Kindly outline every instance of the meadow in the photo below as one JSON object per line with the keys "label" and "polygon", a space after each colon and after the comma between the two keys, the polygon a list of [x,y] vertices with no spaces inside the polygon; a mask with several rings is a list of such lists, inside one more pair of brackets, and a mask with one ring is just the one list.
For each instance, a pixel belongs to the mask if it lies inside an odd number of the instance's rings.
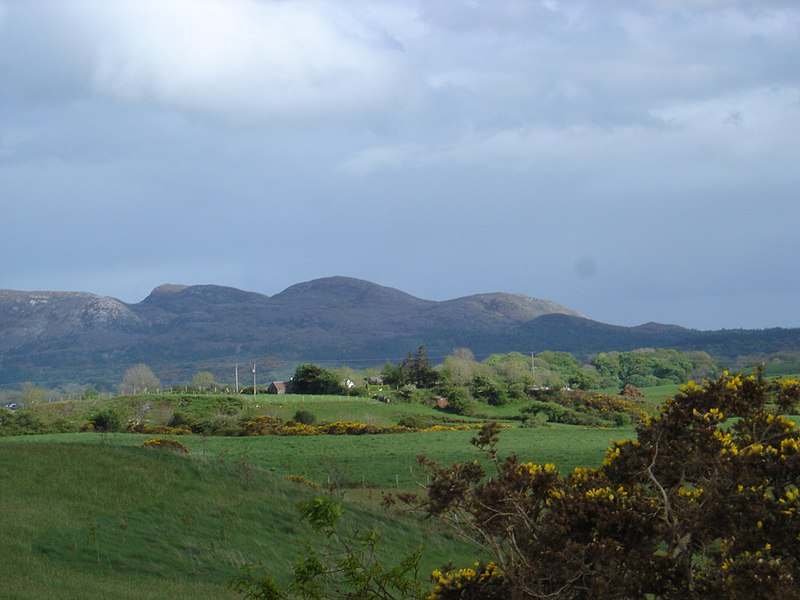
{"label": "meadow", "polygon": [[[441,431],[375,435],[261,436],[246,437],[188,436],[165,436],[178,440],[189,449],[189,455],[201,462],[224,462],[245,468],[286,476],[302,476],[321,486],[345,489],[362,488],[381,490],[398,487],[409,489],[425,483],[425,476],[418,468],[417,457],[423,454],[443,464],[483,458],[479,450],[469,443],[476,431]],[[502,432],[499,446],[501,455],[516,454],[526,460],[543,463],[554,463],[562,472],[568,472],[579,466],[598,466],[602,461],[605,450],[613,440],[630,438],[634,432],[633,427],[602,429],[555,424],[551,426],[531,429],[509,428]],[[152,435],[119,433],[113,434],[71,433],[67,434],[50,434],[0,439],[0,449],[12,440],[20,445],[38,445],[46,442],[55,445],[69,445],[69,453],[75,445],[84,448],[137,448]]]}
{"label": "meadow", "polygon": [[[462,563],[476,556],[476,549],[459,540],[435,522],[379,506],[385,491],[417,489],[426,483],[426,474],[418,469],[417,455],[424,454],[444,464],[483,458],[470,441],[475,431],[425,431],[377,435],[251,436],[165,435],[186,445],[188,455],[143,448],[142,443],[153,435],[129,433],[53,433],[0,438],[0,571],[4,597],[24,599],[57,598],[236,598],[226,583],[248,563],[263,565],[283,580],[304,548],[319,543],[309,526],[297,520],[296,504],[322,492],[340,496],[346,507],[344,523],[353,531],[380,530],[386,555],[380,559],[391,564],[425,543],[420,578],[448,560]],[[421,404],[387,404],[363,398],[283,396],[243,398],[240,405],[212,397],[172,397],[165,395],[43,405],[38,416],[44,422],[73,428],[98,410],[110,407],[134,415],[148,405],[147,420],[166,423],[177,411],[187,418],[232,419],[263,414],[289,419],[300,409],[313,412],[319,422],[349,420],[389,427],[407,415],[423,416],[441,423],[476,424],[491,417],[506,425],[500,436],[500,455],[517,454],[525,460],[555,464],[561,471],[600,464],[612,440],[633,437],[633,426],[604,429],[555,424],[522,429],[512,407],[486,407],[482,418],[456,418]]]}
{"label": "meadow", "polygon": [[[295,559],[305,547],[318,541],[308,526],[297,521],[296,503],[319,492],[259,468],[223,460],[207,461],[138,447],[103,443],[71,443],[6,439],[0,443],[0,492],[4,501],[0,517],[0,572],[3,582],[3,598],[232,598],[226,582],[247,563],[262,564],[281,578],[288,574]],[[422,562],[426,573],[444,560],[466,557],[472,549],[430,525],[421,528],[419,518],[377,510],[359,503],[347,503],[346,522],[349,528],[363,532],[378,527],[385,540],[386,561],[397,560],[423,543],[427,549]]]}

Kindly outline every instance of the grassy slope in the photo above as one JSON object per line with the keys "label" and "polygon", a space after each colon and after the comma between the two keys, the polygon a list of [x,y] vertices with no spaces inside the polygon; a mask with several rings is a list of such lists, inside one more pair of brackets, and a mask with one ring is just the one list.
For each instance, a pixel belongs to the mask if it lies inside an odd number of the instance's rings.
{"label": "grassy slope", "polygon": [[[451,558],[461,563],[472,553],[464,546],[409,518],[392,517],[374,507],[380,488],[411,487],[423,480],[416,470],[416,455],[424,453],[445,464],[480,457],[469,441],[475,432],[457,431],[370,436],[270,437],[251,438],[187,436],[177,438],[191,449],[189,459],[139,448],[146,436],[130,434],[66,434],[0,438],[0,570],[5,596],[15,598],[234,598],[224,584],[244,561],[265,562],[277,573],[288,573],[297,550],[314,541],[308,528],[297,523],[294,505],[312,491],[282,479],[282,475],[303,475],[322,484],[332,480],[366,487],[348,492],[348,496],[367,501],[350,506],[347,513],[361,530],[378,524],[394,554],[406,553],[424,540],[428,546],[426,571]],[[580,465],[599,465],[609,441],[633,435],[633,428],[601,430],[556,425],[534,429],[507,429],[501,436],[501,454],[517,453],[526,460],[555,463],[563,472]],[[320,422],[351,420],[389,426],[408,413],[449,417],[420,404],[385,404],[361,398],[282,396],[242,398],[242,406],[231,412],[230,418],[259,414],[291,418],[298,409],[312,410]],[[44,420],[80,425],[96,409],[111,405],[132,416],[150,401],[146,419],[151,423],[168,422],[180,400],[166,395],[152,398],[122,398],[96,402],[60,403],[38,407]],[[189,398],[179,409],[202,417],[216,400]],[[485,408],[485,412],[498,419],[515,414],[519,407]]]}
{"label": "grassy slope", "polygon": [[[3,582],[3,597],[26,599],[57,598],[234,598],[224,584],[245,561],[268,564],[276,573],[288,573],[296,553],[315,541],[307,525],[297,522],[294,504],[313,493],[307,488],[256,468],[245,468],[239,463],[194,460],[161,452],[109,444],[59,444],[29,437],[23,441],[5,438],[0,444],[0,496],[3,500],[0,517],[0,577]],[[448,559],[464,559],[469,553],[465,545],[421,527],[416,520],[351,505],[346,514],[348,522],[364,531],[378,524],[389,549],[398,556],[426,542],[426,571]]]}
{"label": "grassy slope", "polygon": [[[189,448],[191,455],[212,462],[222,459],[241,468],[260,469],[283,475],[303,475],[320,484],[338,481],[345,485],[365,485],[369,487],[411,487],[420,481],[416,459],[420,453],[446,464],[480,457],[480,452],[469,443],[476,431],[443,431],[381,435],[288,437],[276,436],[246,437],[165,436],[179,440]],[[506,429],[501,433],[500,450],[502,455],[517,453],[523,459],[542,463],[551,462],[564,472],[569,472],[577,466],[596,466],[601,463],[605,450],[613,440],[631,437],[634,433],[633,427],[602,429],[558,425],[531,429]],[[108,447],[137,447],[150,436],[138,434],[105,434],[82,433],[15,437],[19,444],[49,442],[96,446],[104,443]]]}

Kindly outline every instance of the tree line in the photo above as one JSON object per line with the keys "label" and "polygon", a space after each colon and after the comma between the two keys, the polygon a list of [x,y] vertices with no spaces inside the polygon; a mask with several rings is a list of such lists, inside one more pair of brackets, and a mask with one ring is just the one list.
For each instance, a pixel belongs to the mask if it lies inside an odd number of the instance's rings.
{"label": "tree line", "polygon": [[[534,355],[517,352],[493,354],[479,361],[468,348],[457,348],[435,364],[428,358],[424,345],[415,350],[396,363],[386,362],[382,368],[355,369],[348,366],[331,369],[309,363],[298,365],[291,378],[295,391],[302,393],[348,394],[365,393],[365,379],[377,379],[398,390],[405,398],[413,398],[417,390],[434,390],[442,395],[465,401],[473,400],[498,405],[524,398],[534,388],[569,388],[582,390],[621,387],[629,384],[641,387],[682,383],[690,379],[701,380],[720,372],[723,367],[719,360],[702,351],[684,352],[675,350],[647,349],[623,352],[612,351],[598,354],[582,362],[569,352],[544,351]],[[29,406],[46,400],[96,397],[99,393],[95,386],[74,384],[63,390],[48,390],[27,382],[19,393],[5,393],[3,397]],[[137,364],[126,369],[116,391],[121,394],[153,393],[165,389],[156,373],[147,364]],[[202,370],[195,373],[190,382],[165,387],[177,391],[192,392],[235,391],[234,382],[220,382],[212,371]],[[787,370],[793,366],[793,357],[784,354],[772,361]],[[246,385],[247,371],[243,371],[241,391],[253,393],[253,387]],[[345,384],[348,380],[356,384],[356,388]]]}

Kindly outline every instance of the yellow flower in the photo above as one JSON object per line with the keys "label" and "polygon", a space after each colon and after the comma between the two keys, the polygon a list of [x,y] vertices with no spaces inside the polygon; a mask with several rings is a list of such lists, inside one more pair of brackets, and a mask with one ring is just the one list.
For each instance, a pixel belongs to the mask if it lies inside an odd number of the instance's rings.
{"label": "yellow flower", "polygon": [[684,385],[679,388],[679,391],[684,392],[697,391],[695,390],[699,389],[695,381],[694,380],[690,380]]}

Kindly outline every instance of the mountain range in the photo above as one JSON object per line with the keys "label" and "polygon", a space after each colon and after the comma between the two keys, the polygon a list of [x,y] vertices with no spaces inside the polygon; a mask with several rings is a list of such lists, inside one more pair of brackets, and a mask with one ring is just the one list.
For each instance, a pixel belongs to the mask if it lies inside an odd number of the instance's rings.
{"label": "mountain range", "polygon": [[550,301],[506,293],[479,294],[445,301],[423,300],[395,289],[348,277],[330,277],[297,284],[273,296],[213,285],[161,285],[140,303],[128,304],[113,298],[80,292],[31,292],[0,290],[0,386],[26,381],[51,385],[66,382],[112,384],[132,363],[147,362],[166,383],[191,380],[191,373],[201,368],[228,374],[234,363],[249,364],[269,359],[286,364],[303,361],[356,366],[379,366],[389,360],[397,361],[423,344],[431,356],[443,356],[456,347],[468,347],[479,357],[495,352],[561,350],[585,357],[601,351],[654,347],[706,351],[722,357],[800,349],[800,329],[702,331],[653,323],[632,327],[615,326],[594,321],[576,311]]}

